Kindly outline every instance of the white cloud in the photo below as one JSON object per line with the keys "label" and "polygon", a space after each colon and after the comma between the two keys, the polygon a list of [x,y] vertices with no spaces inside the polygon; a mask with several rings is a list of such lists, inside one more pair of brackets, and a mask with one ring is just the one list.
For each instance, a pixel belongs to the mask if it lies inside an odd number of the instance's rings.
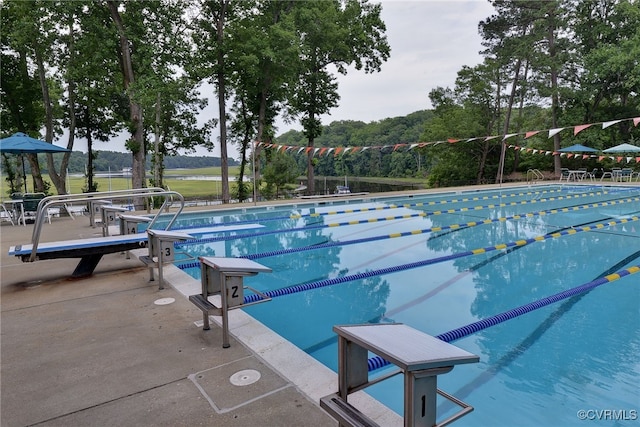
{"label": "white cloud", "polygon": [[465,65],[473,66],[483,61],[478,52],[482,49],[478,26],[479,22],[489,17],[494,11],[488,1],[477,0],[461,1],[400,1],[388,0],[382,2],[382,18],[386,23],[388,41],[391,47],[391,57],[382,66],[381,72],[368,75],[351,68],[347,76],[339,76],[340,106],[332,110],[329,116],[322,117],[325,124],[338,120],[359,120],[367,122],[380,120],[390,117],[402,116],[416,111],[431,108],[427,93],[437,86],[453,87],[458,71]]}

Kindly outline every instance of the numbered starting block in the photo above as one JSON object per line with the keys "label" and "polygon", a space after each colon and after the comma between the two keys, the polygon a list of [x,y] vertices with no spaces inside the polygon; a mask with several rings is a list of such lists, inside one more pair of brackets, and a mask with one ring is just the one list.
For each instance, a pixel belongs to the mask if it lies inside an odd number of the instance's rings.
{"label": "numbered starting block", "polygon": [[154,276],[153,269],[158,268],[159,284],[159,289],[164,289],[163,272],[163,264],[170,263],[175,260],[175,242],[183,241],[195,238],[188,234],[179,232],[165,231],[147,229],[148,241],[148,256],[143,256],[139,259],[149,267],[150,275],[150,281],[154,281]]}
{"label": "numbered starting block", "polygon": [[[223,348],[229,348],[229,339],[228,310],[245,307],[272,300],[263,294],[243,284],[243,278],[247,276],[254,276],[261,272],[271,272],[271,269],[251,260],[240,258],[206,257],[200,257],[202,293],[190,296],[189,300],[203,311],[203,330],[210,330],[209,315],[222,316],[223,340]],[[244,289],[248,289],[260,296],[261,300],[244,304]],[[210,301],[209,296],[220,295],[220,308]]]}
{"label": "numbered starting block", "polygon": [[[320,399],[320,406],[339,422],[339,427],[372,426],[378,425],[347,401],[349,395],[398,374],[404,375],[404,427],[443,427],[473,411],[473,407],[437,388],[437,376],[451,371],[458,364],[478,363],[480,357],[403,324],[393,324],[367,324],[334,326],[333,330],[338,334],[338,392],[324,397]],[[373,353],[397,367],[397,369],[372,379],[369,378],[368,361],[369,353]],[[437,394],[463,409],[445,420],[436,422],[436,402]]]}

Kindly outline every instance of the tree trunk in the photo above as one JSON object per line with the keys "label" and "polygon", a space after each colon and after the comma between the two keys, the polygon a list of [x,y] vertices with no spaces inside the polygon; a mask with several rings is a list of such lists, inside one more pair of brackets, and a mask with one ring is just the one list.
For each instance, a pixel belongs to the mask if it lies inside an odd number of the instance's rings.
{"label": "tree trunk", "polygon": [[[522,60],[518,59],[515,66],[515,72],[506,110],[503,131],[503,135],[507,135],[509,132],[510,121],[512,109],[514,102],[518,84],[520,71]],[[501,154],[496,182],[501,183],[503,182],[503,178],[505,164],[506,146],[506,141],[503,141],[501,145]]]}
{"label": "tree trunk", "polygon": [[308,151],[307,164],[307,188],[306,193],[309,195],[315,195],[315,178],[313,161],[314,153],[314,138],[309,138],[308,143],[308,147],[312,148]]}
{"label": "tree trunk", "polygon": [[224,26],[227,8],[229,0],[220,0],[220,12],[217,23],[217,38],[218,46],[217,50],[218,68],[217,76],[218,92],[218,102],[220,122],[220,145],[221,159],[222,203],[229,203],[230,199],[228,168],[227,138],[226,119],[226,107],[225,103],[226,99],[225,92],[226,88],[225,73],[225,57],[223,48],[224,38]]}
{"label": "tree trunk", "polygon": [[[120,15],[118,11],[118,3],[112,0],[108,0],[107,2],[111,15],[113,21],[118,31],[120,39],[120,50],[122,57],[122,69],[124,80],[124,87],[128,93],[132,133],[132,137],[128,145],[132,153],[132,186],[134,189],[145,188],[145,151],[144,130],[142,112],[142,108],[138,103],[134,101],[135,97],[130,88],[135,81],[131,52],[129,48],[129,41]],[[140,210],[144,208],[144,201],[140,198],[136,198],[134,202],[136,210]]]}
{"label": "tree trunk", "polygon": [[[551,74],[550,78],[551,80],[552,102],[551,110],[552,116],[552,126],[554,129],[558,127],[558,122],[557,122],[559,106],[558,85],[558,70],[555,62],[556,60],[555,35],[554,37],[555,26],[554,22],[555,16],[550,10],[548,22],[549,22],[548,33],[549,52],[551,68],[550,69]],[[561,167],[561,161],[560,156],[554,156],[554,173],[557,177],[560,175]],[[556,133],[553,138],[554,144],[553,151],[556,151],[560,149],[560,137],[558,133]]]}
{"label": "tree trunk", "polygon": [[153,186],[163,188],[163,155],[160,149],[161,131],[161,95],[158,91],[156,102],[156,115],[155,120],[154,141],[153,164]]}

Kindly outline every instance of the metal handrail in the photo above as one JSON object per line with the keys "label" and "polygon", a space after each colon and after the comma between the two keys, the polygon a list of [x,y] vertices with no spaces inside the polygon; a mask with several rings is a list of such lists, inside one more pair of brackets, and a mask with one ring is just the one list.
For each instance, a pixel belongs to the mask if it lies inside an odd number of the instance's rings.
{"label": "metal handrail", "polygon": [[[527,183],[532,182],[532,183],[538,180],[544,180],[544,175],[537,169],[528,169],[527,172]],[[529,178],[531,174],[531,181]]]}
{"label": "metal handrail", "polygon": [[[50,201],[60,201],[63,206],[66,202],[81,201],[87,201],[86,198],[90,198],[94,200],[102,200],[116,198],[122,198],[139,195],[140,196],[149,195],[149,193],[157,193],[166,191],[165,189],[157,187],[150,187],[150,188],[119,190],[99,192],[57,195],[48,196],[40,200],[37,209],[37,214],[34,227],[32,234],[32,243],[38,237],[41,231],[42,221],[39,222],[40,212],[45,212],[44,207]],[[43,218],[44,220],[44,214],[42,214]]]}
{"label": "metal handrail", "polygon": [[184,208],[184,198],[179,192],[167,190],[161,188],[153,187],[154,188],[122,190],[81,194],[67,195],[57,195],[45,197],[39,202],[32,235],[32,250],[29,261],[33,263],[36,259],[38,245],[44,219],[48,208],[52,206],[63,205],[71,201],[78,202],[87,202],[99,200],[126,198],[134,196],[139,197],[144,197],[165,196],[164,202],[148,226],[148,229],[152,227],[163,210],[173,204],[173,196],[176,196],[180,201],[181,205],[167,225],[165,229],[168,231]]}

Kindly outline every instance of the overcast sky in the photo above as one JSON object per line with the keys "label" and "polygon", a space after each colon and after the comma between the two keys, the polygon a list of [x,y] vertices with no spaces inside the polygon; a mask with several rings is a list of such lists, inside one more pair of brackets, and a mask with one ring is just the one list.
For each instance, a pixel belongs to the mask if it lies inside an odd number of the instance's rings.
{"label": "overcast sky", "polygon": [[[383,0],[382,5],[382,18],[386,25],[388,42],[391,47],[390,59],[382,65],[381,73],[368,74],[351,68],[346,76],[338,75],[340,101],[339,106],[331,111],[330,115],[321,117],[324,125],[338,120],[355,120],[370,122],[409,114],[415,111],[432,108],[427,95],[435,87],[454,87],[457,72],[465,65],[474,66],[483,61],[478,52],[482,49],[478,28],[479,22],[494,14],[494,10],[487,0]],[[96,142],[93,147],[98,150],[125,151],[123,141],[111,141],[107,143]],[[290,129],[301,129],[297,123],[289,124],[278,121],[278,135]],[[210,99],[206,114],[212,114],[217,117],[217,99]],[[86,151],[86,142],[76,140],[76,150]],[[212,154],[200,149],[197,154],[219,156],[219,147]],[[229,146],[229,155],[236,157],[236,152]],[[217,131],[212,137],[217,141],[218,135]]]}

